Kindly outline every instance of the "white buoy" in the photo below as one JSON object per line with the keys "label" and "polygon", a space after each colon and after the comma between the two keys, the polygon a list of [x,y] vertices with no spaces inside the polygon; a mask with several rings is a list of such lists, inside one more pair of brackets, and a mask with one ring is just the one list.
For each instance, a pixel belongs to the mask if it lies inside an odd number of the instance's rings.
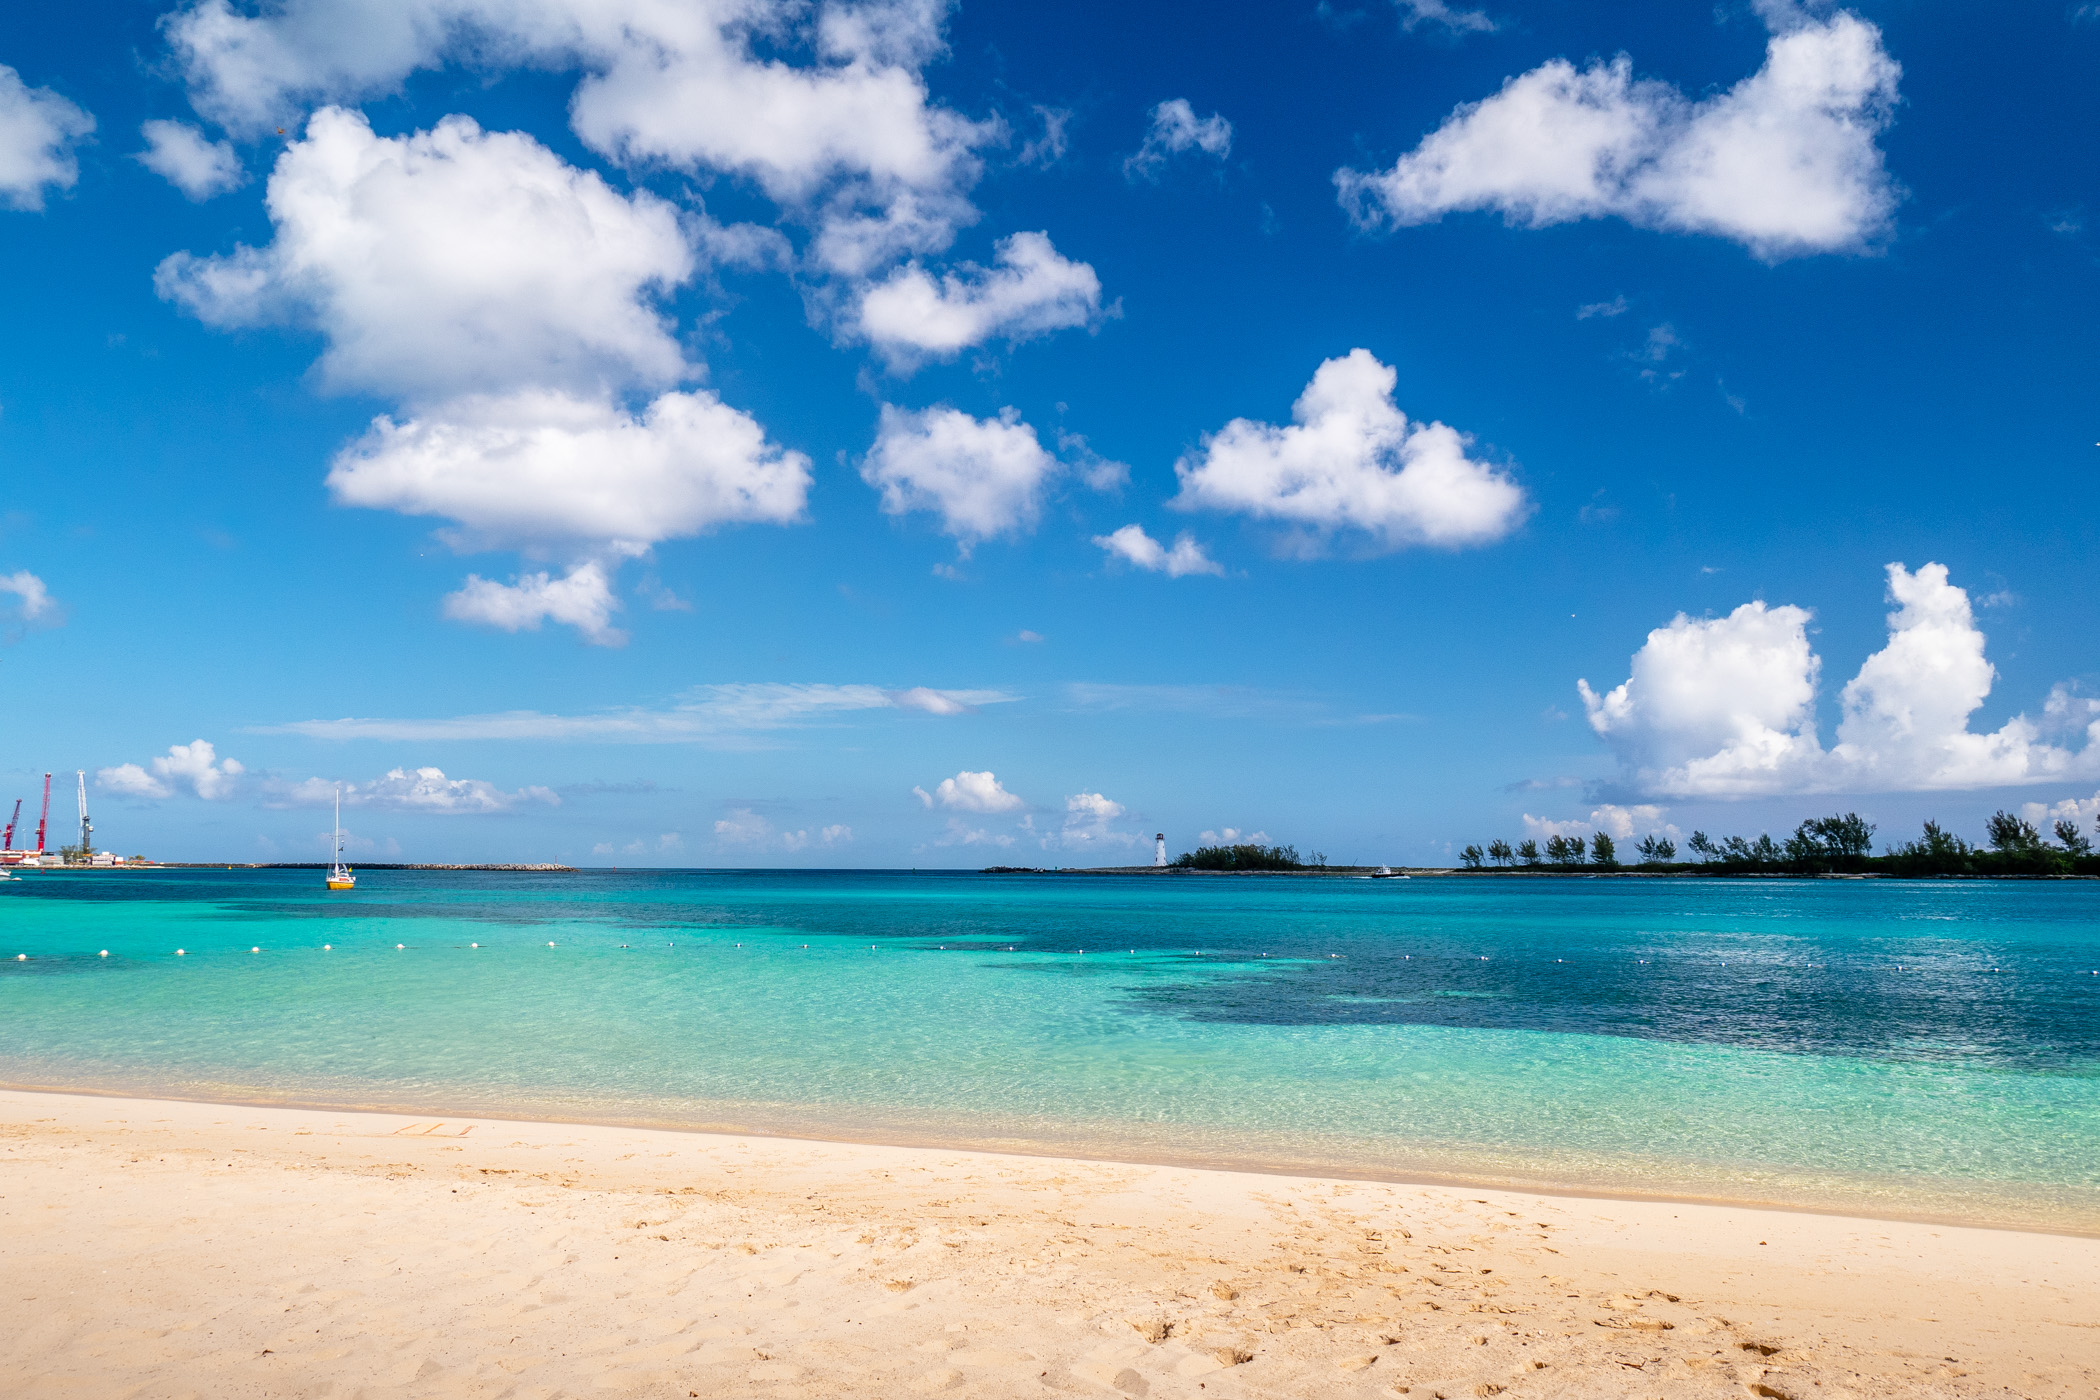
{"label": "white buoy", "polygon": [[398,942],[396,946],[397,950],[401,950],[405,948],[405,945]]}
{"label": "white buoy", "polygon": [[179,948],[175,951],[177,956],[184,956],[186,950]]}
{"label": "white buoy", "polygon": [[251,954],[255,954],[259,953],[259,946],[251,946]]}
{"label": "white buoy", "polygon": [[17,954],[17,961],[27,961],[27,954]]}
{"label": "white buoy", "polygon": [[324,944],[323,949],[324,951],[328,951],[332,950],[332,945]]}
{"label": "white buoy", "polygon": [[556,945],[552,940],[546,945],[551,948],[555,947]]}
{"label": "white buoy", "polygon": [[105,958],[109,956],[108,950],[100,950],[99,956]]}
{"label": "white buoy", "polygon": [[473,948],[478,949],[479,945],[477,941],[473,943],[470,943],[470,947]]}

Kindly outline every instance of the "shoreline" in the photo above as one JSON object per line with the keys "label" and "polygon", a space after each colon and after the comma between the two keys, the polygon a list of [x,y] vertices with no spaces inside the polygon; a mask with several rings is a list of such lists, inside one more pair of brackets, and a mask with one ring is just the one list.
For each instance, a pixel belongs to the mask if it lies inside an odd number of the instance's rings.
{"label": "shoreline", "polygon": [[1082,1395],[1178,1400],[1367,1397],[1817,1396],[1821,1400],[1916,1395],[2064,1400],[2100,1389],[2099,1242],[2084,1238],[1737,1208],[645,1129],[0,1090],[0,1278],[19,1320],[0,1352],[0,1383],[10,1394],[197,1393],[615,1396]]}
{"label": "shoreline", "polygon": [[843,1121],[802,1127],[731,1121],[682,1122],[668,1118],[535,1112],[517,1105],[474,1104],[427,1099],[406,1103],[288,1095],[269,1097],[166,1092],[141,1087],[33,1083],[0,1079],[0,1094],[107,1100],[137,1105],[160,1103],[268,1111],[396,1116],[438,1116],[520,1126],[615,1130],[921,1152],[959,1153],[1130,1168],[1217,1172],[1264,1177],[1350,1181],[1373,1185],[1510,1192],[1560,1200],[1687,1206],[1938,1228],[1967,1229],[2100,1241],[2100,1223],[2089,1225],[1917,1210],[1884,1210],[1865,1202],[1827,1203],[1771,1197],[1736,1196],[1459,1170],[1380,1170],[1320,1159],[1277,1161],[1223,1153],[1209,1155],[1118,1151],[1116,1147],[1004,1137],[913,1132],[881,1127],[861,1131]]}
{"label": "shoreline", "polygon": [[1744,869],[1646,869],[1638,867],[1591,868],[1571,867],[1392,867],[1389,875],[1376,875],[1381,866],[1336,866],[1287,870],[1213,870],[1151,866],[1122,867],[985,867],[970,873],[993,875],[1200,877],[1223,878],[1401,879],[1426,878],[1560,879],[1866,881],[2028,881],[2063,882],[2100,881],[2100,875],[2068,873],[1893,874],[1884,872],[1816,872]]}

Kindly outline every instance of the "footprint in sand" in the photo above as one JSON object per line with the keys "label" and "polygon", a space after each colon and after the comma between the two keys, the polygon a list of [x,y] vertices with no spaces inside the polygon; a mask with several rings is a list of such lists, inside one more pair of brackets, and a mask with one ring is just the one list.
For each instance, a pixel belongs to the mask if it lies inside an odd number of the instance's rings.
{"label": "footprint in sand", "polygon": [[913,1383],[914,1389],[930,1392],[944,1391],[960,1385],[963,1379],[962,1372],[953,1368],[940,1368],[926,1373]]}

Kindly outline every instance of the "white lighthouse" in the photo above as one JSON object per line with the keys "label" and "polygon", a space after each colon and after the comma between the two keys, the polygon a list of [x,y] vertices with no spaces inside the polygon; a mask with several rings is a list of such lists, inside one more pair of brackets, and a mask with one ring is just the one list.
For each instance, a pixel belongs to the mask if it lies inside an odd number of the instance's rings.
{"label": "white lighthouse", "polygon": [[1163,833],[1157,833],[1155,839],[1156,844],[1154,865],[1158,868],[1165,868],[1168,863],[1167,859],[1165,838]]}

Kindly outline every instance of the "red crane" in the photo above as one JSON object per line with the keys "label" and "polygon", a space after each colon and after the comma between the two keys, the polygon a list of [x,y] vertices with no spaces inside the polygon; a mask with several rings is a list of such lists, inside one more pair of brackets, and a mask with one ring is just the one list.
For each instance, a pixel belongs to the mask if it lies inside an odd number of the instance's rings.
{"label": "red crane", "polygon": [[21,799],[17,799],[13,812],[5,829],[4,838],[0,838],[0,850],[12,850],[12,839],[19,817],[21,805]]}
{"label": "red crane", "polygon": [[42,806],[37,833],[36,853],[41,856],[45,851],[45,842],[49,803],[51,774],[47,772],[44,777]]}

